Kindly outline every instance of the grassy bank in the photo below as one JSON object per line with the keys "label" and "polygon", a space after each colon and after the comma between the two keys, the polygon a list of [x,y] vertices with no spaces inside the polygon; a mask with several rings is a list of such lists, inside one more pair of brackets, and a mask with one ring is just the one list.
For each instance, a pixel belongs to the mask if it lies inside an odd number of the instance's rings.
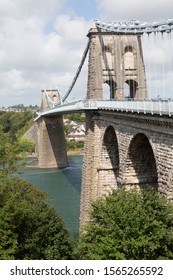
{"label": "grassy bank", "polygon": [[68,150],[67,153],[68,156],[77,156],[85,154],[84,153],[84,149],[77,149],[73,150]]}

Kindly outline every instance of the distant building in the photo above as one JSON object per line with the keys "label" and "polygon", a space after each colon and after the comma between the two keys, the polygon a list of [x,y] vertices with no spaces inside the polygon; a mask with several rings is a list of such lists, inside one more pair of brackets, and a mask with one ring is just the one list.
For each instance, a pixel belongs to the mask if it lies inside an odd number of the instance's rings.
{"label": "distant building", "polygon": [[72,121],[68,119],[64,119],[64,125],[68,127],[68,133],[66,135],[66,139],[70,140],[74,140],[78,141],[80,140],[84,141],[85,137],[85,125],[86,124],[75,121]]}

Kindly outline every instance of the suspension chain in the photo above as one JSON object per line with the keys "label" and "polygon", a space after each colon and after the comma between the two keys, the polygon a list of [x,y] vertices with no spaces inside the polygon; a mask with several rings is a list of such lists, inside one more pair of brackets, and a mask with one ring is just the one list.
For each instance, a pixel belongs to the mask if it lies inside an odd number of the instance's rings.
{"label": "suspension chain", "polygon": [[159,22],[148,23],[146,22],[141,22],[136,20],[132,20],[129,22],[111,22],[105,23],[98,20],[95,20],[95,26],[100,29],[103,29],[107,31],[119,34],[140,34],[147,33],[147,34],[159,32],[164,33],[164,32],[169,33],[173,30],[173,19],[168,19],[167,21]]}
{"label": "suspension chain", "polygon": [[63,98],[62,97],[62,102],[64,102],[67,98],[71,92],[76,82],[81,71],[83,65],[85,61],[89,48],[90,43],[90,39],[89,39],[86,47],[83,54],[80,64],[76,72],[75,77],[74,77],[72,82],[67,92]]}

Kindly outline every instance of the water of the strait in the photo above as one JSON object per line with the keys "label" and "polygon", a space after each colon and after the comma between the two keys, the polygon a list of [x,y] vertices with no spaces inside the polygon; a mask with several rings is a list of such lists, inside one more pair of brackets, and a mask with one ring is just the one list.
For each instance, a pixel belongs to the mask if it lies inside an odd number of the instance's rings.
{"label": "water of the strait", "polygon": [[24,168],[20,172],[19,177],[24,179],[31,183],[40,190],[45,192],[52,197],[50,204],[54,206],[55,209],[63,220],[71,236],[78,234],[79,226],[80,199],[81,186],[82,164],[82,156],[71,156],[68,158],[69,162],[69,167],[64,169],[41,169],[33,167]]}

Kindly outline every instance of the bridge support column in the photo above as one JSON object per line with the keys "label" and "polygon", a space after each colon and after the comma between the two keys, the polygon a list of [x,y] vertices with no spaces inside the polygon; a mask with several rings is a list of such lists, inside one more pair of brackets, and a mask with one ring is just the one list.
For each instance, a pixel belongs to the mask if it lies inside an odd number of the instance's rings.
{"label": "bridge support column", "polygon": [[56,116],[54,117],[42,117],[37,120],[38,124],[38,166],[41,168],[63,168],[68,166],[65,138],[64,133],[62,116]]}
{"label": "bridge support column", "polygon": [[81,227],[89,221],[89,211],[91,207],[91,203],[98,198],[98,173],[99,163],[100,154],[101,132],[97,124],[97,120],[94,119],[97,117],[93,117],[91,113],[86,113],[86,128],[85,149],[82,174],[82,191],[81,196],[80,223]]}

